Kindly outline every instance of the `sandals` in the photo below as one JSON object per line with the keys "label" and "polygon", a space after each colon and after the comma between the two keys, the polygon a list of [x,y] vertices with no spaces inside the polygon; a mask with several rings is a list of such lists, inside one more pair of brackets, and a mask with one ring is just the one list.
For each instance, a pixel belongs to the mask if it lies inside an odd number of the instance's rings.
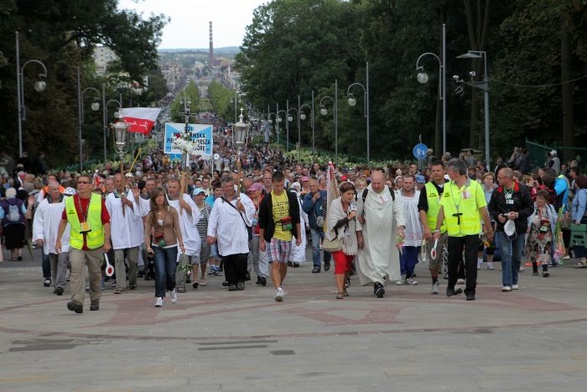
{"label": "sandals", "polygon": [[348,297],[349,295],[347,291],[346,290],[342,292],[338,292],[337,297],[336,295],[336,299],[344,299],[344,297]]}

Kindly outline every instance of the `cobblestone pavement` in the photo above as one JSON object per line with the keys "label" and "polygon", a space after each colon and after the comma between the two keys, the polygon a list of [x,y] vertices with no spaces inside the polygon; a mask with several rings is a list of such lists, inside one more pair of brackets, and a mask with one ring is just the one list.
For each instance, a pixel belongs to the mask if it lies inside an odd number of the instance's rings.
{"label": "cobblestone pavement", "polygon": [[[229,292],[221,286],[222,277],[209,277],[207,286],[180,295],[176,305],[167,300],[162,308],[154,308],[154,282],[140,279],[138,289],[114,296],[112,288],[104,291],[99,312],[90,312],[87,297],[83,314],[74,314],[66,309],[69,290],[62,296],[52,294],[53,289],[43,287],[40,265],[25,254],[25,261],[0,263],[0,391],[338,391],[584,391],[587,379],[587,303],[587,270],[573,268],[570,262],[553,270],[549,278],[532,276],[530,268],[520,274],[520,291],[501,293],[501,272],[479,270],[477,301],[469,302],[462,296],[429,295],[430,279],[423,264],[417,266],[418,286],[387,285],[384,299],[374,298],[371,286],[361,287],[354,276],[346,299],[337,300],[332,271],[312,275],[310,263],[290,269],[284,287],[287,293],[283,303],[273,301],[274,289],[248,282],[245,291]],[[443,280],[440,293],[447,287]]]}

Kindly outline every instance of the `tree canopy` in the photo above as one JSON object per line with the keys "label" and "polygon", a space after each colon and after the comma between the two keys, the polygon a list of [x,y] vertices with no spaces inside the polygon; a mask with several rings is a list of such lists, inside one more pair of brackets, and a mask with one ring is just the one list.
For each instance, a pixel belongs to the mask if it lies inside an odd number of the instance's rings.
{"label": "tree canopy", "polygon": [[[469,50],[486,53],[488,67],[490,106],[490,144],[493,157],[510,153],[513,145],[522,145],[527,138],[547,143],[565,143],[573,145],[584,135],[587,119],[582,112],[571,110],[584,102],[587,36],[585,32],[586,0],[445,0],[437,2],[426,0],[275,0],[257,8],[245,36],[236,63],[241,74],[243,90],[257,108],[285,107],[286,101],[297,106],[297,95],[302,96],[302,103],[308,103],[312,90],[318,99],[333,94],[333,82],[338,79],[339,149],[359,157],[365,155],[365,123],[362,92],[358,89],[346,90],[354,82],[366,85],[366,63],[369,62],[369,108],[371,135],[371,157],[407,158],[420,136],[427,145],[438,150],[442,126],[438,63],[431,55],[420,61],[431,79],[426,85],[416,82],[415,62],[422,53],[431,52],[442,58],[441,25],[446,24],[446,58],[441,59],[446,70],[447,128],[447,149],[454,154],[464,147],[484,149],[483,89],[472,87],[485,79],[483,59],[457,59]],[[333,149],[332,124],[319,116],[316,123],[316,142],[319,147]],[[358,103],[355,108],[348,108],[347,92],[352,92]],[[454,84],[453,75],[457,75],[464,83]],[[474,79],[469,78],[470,71],[474,71]]]}
{"label": "tree canopy", "polygon": [[[17,78],[15,32],[19,32],[20,61],[21,67],[32,58],[41,62],[47,67],[46,90],[39,94],[32,88],[41,70],[39,64],[30,63],[23,70],[23,88],[27,119],[23,123],[23,149],[33,156],[42,151],[46,153],[51,163],[58,164],[73,161],[72,157],[77,156],[78,136],[77,69],[80,69],[82,91],[91,86],[101,93],[104,82],[107,100],[123,98],[122,106],[138,105],[152,105],[166,93],[165,84],[158,83],[157,77],[162,78],[157,63],[157,48],[161,38],[162,30],[168,19],[163,15],[152,15],[146,18],[131,11],[117,9],[117,0],[68,1],[54,0],[44,0],[42,4],[29,0],[2,0],[0,4],[0,34],[4,39],[0,41],[0,51],[8,61],[0,62],[0,105],[3,121],[0,143],[7,152],[18,155]],[[92,155],[100,156],[103,131],[101,109],[97,114],[90,111],[90,102],[97,96],[89,91],[84,96],[84,119],[83,136],[90,144],[88,149]],[[96,77],[92,55],[96,46],[106,46],[114,51],[119,60],[105,77]],[[151,87],[158,92],[145,93],[143,82],[147,75],[152,82]]]}

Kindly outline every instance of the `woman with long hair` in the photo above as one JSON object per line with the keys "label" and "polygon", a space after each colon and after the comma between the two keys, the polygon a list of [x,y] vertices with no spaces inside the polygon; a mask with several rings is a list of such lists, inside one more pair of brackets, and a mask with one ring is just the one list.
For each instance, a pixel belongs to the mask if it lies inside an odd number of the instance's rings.
{"label": "woman with long hair", "polygon": [[161,187],[157,187],[152,191],[150,202],[151,210],[147,216],[145,222],[145,242],[148,254],[154,254],[155,268],[155,294],[156,300],[155,307],[162,307],[166,291],[169,291],[171,302],[174,303],[177,301],[177,294],[175,290],[175,279],[178,244],[182,253],[186,253],[179,225],[179,216],[175,208],[171,207],[167,199],[165,190]]}
{"label": "woman with long hair", "polygon": [[345,283],[349,277],[351,272],[353,259],[357,252],[356,221],[355,186],[349,182],[343,182],[340,187],[340,196],[332,201],[328,209],[327,216],[327,224],[328,230],[325,236],[331,240],[340,239],[341,245],[342,246],[340,250],[332,252],[332,257],[335,264],[334,272],[337,289],[337,299],[342,299],[348,295],[345,287]]}

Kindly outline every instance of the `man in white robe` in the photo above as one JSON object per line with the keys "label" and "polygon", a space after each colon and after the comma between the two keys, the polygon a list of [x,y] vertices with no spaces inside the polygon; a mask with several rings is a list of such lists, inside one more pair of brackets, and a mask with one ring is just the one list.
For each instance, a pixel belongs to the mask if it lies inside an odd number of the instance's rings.
{"label": "man in white robe", "polygon": [[[167,192],[169,204],[178,211],[180,222],[180,230],[182,234],[186,255],[190,264],[199,264],[200,260],[201,240],[197,228],[197,224],[200,219],[200,211],[193,200],[187,192],[181,195],[180,188],[180,183],[178,179],[173,179],[167,182]],[[187,276],[186,270],[183,266],[178,264],[178,269],[176,272],[176,283],[177,291],[181,293],[185,293]],[[182,257],[181,252],[178,252],[178,263]]]}
{"label": "man in white robe", "polygon": [[401,275],[397,245],[397,237],[404,237],[405,220],[403,206],[401,200],[395,197],[392,190],[385,186],[383,172],[374,170],[371,174],[371,184],[367,187],[365,200],[363,202],[363,193],[358,195],[357,212],[358,219],[357,224],[357,238],[359,249],[357,256],[357,271],[362,285],[374,283],[374,294],[381,299],[385,293],[384,286],[387,280],[399,280]]}
{"label": "man in white robe", "polygon": [[139,246],[143,243],[144,235],[144,227],[138,202],[138,196],[139,192],[137,186],[130,190],[126,190],[122,175],[118,172],[114,177],[115,191],[109,194],[106,198],[105,203],[111,218],[111,241],[115,256],[116,287],[114,293],[121,294],[126,288],[127,275],[125,261],[125,256],[128,261],[128,275],[129,289],[134,290],[137,286],[138,258]]}
{"label": "man in white robe", "polygon": [[247,261],[249,250],[248,227],[251,227],[255,211],[255,207],[251,199],[243,193],[236,193],[234,186],[234,180],[226,175],[221,181],[224,196],[216,199],[210,215],[207,234],[207,242],[211,245],[216,243],[219,255],[223,257],[225,276],[229,286],[229,291],[244,290],[247,270]]}
{"label": "man in white robe", "polygon": [[39,204],[34,214],[32,239],[38,247],[42,247],[43,253],[49,257],[52,281],[54,285],[54,294],[59,295],[63,294],[66,283],[66,273],[69,260],[69,225],[66,226],[61,242],[62,246],[61,253],[57,253],[55,246],[58,230],[65,204],[64,199],[65,196],[60,193],[60,184],[54,180],[48,183],[47,192],[47,196]]}

